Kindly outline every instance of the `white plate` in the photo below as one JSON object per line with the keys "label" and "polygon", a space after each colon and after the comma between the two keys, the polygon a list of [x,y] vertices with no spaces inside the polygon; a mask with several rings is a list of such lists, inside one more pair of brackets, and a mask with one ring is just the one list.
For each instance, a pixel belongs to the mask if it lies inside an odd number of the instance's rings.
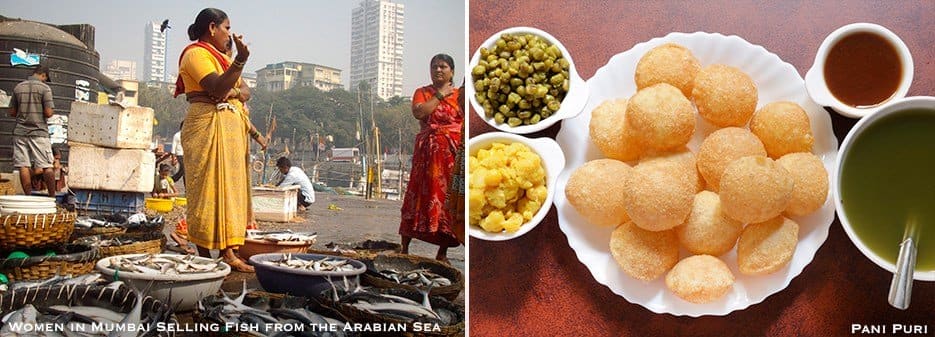
{"label": "white plate", "polygon": [[[816,252],[825,240],[834,217],[834,204],[830,196],[822,208],[809,216],[792,218],[800,225],[799,242],[791,262],[786,268],[767,276],[746,276],[738,272],[735,250],[721,256],[737,278],[732,291],[719,301],[706,304],[692,304],[677,297],[666,288],[663,277],[648,283],[631,278],[622,271],[609,252],[609,239],[613,228],[602,228],[588,223],[568,204],[564,191],[569,175],[585,162],[603,157],[598,149],[590,142],[588,128],[592,110],[605,99],[629,97],[635,93],[634,73],[637,62],[643,54],[652,48],[666,42],[678,43],[690,49],[703,66],[719,63],[737,67],[749,74],[758,87],[758,108],[770,102],[785,100],[796,102],[808,112],[815,141],[813,152],[821,158],[829,175],[829,181],[834,181],[834,165],[837,154],[838,143],[834,135],[829,114],[810,100],[806,92],[803,81],[795,68],[760,46],[751,44],[740,37],[698,32],[689,34],[675,33],[638,44],[626,52],[616,55],[588,81],[590,96],[584,110],[579,116],[565,121],[557,138],[567,158],[566,168],[559,177],[554,201],[558,212],[560,229],[566,234],[571,247],[596,280],[630,302],[638,304],[654,312],[696,317],[706,315],[725,315],[733,311],[746,308],[785,288],[812,260]],[[704,136],[716,130],[699,118],[696,132],[688,147],[696,152]],[[690,256],[682,249],[681,258]]]}

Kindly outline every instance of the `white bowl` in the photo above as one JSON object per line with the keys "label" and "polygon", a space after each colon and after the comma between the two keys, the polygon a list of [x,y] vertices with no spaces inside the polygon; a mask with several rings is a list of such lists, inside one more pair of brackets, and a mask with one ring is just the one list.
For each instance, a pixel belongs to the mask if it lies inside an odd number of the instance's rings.
{"label": "white bowl", "polygon": [[505,123],[499,124],[492,118],[486,118],[483,107],[477,102],[473,81],[472,69],[479,64],[480,56],[480,47],[475,52],[465,73],[466,78],[465,82],[466,94],[476,113],[489,125],[501,131],[522,134],[537,132],[547,128],[564,119],[573,117],[579,114],[587,101],[588,95],[588,87],[578,74],[572,57],[563,44],[551,35],[539,29],[528,27],[513,27],[494,34],[481,44],[481,47],[491,48],[502,34],[529,33],[543,38],[560,49],[564,58],[569,61],[569,75],[570,79],[569,90],[561,103],[560,109],[552,115],[533,125],[523,125],[516,127],[512,127]]}
{"label": "white bowl", "polygon": [[[151,288],[147,294],[171,306],[178,304],[177,311],[185,311],[193,309],[200,299],[216,293],[220,288],[225,278],[231,271],[230,266],[223,262],[217,262],[222,266],[221,270],[213,272],[172,275],[164,274],[147,274],[124,271],[116,271],[111,267],[113,259],[140,256],[145,254],[128,254],[103,258],[97,262],[96,269],[102,274],[113,280],[120,280],[138,289],[145,289],[152,284]],[[214,261],[210,258],[195,257],[195,261]],[[156,256],[168,255],[179,257],[181,255],[169,254],[156,254]],[[169,302],[171,293],[171,303]]]}
{"label": "white bowl", "polygon": [[[908,48],[902,40],[893,32],[882,26],[870,23],[854,23],[839,28],[827,36],[818,49],[813,65],[806,74],[805,79],[806,89],[812,100],[822,106],[827,106],[844,116],[852,118],[861,118],[879,110],[888,102],[892,102],[906,96],[913,77],[914,67],[912,57]],[[824,76],[824,69],[825,61],[832,47],[843,38],[852,34],[861,32],[870,32],[882,37],[894,46],[902,64],[903,69],[901,81],[894,94],[884,102],[873,106],[859,108],[845,104],[836,98],[827,87]]]}
{"label": "white bowl", "polygon": [[[892,101],[882,107],[875,113],[862,119],[849,131],[842,144],[837,161],[837,171],[834,177],[834,183],[833,190],[835,203],[839,219],[849,238],[866,257],[882,268],[892,273],[895,273],[895,265],[885,260],[868,248],[852,228],[842,202],[841,189],[841,182],[843,170],[843,163],[857,136],[875,122],[896,112],[914,108],[920,108],[935,109],[935,97],[925,96],[921,97],[911,97]],[[913,279],[924,281],[935,281],[935,270],[931,271],[915,271]],[[935,244],[928,242],[920,244]]]}
{"label": "white bowl", "polygon": [[484,134],[471,138],[469,145],[470,155],[476,155],[480,149],[486,149],[495,142],[506,143],[520,143],[524,144],[541,157],[546,173],[547,197],[533,218],[522,225],[518,231],[494,233],[488,232],[477,226],[470,226],[469,232],[472,237],[490,241],[500,241],[509,240],[521,236],[530,231],[538,225],[546,215],[551,207],[557,179],[565,164],[565,158],[561,148],[555,141],[549,138],[541,138],[531,139],[521,136],[508,133],[494,132]]}

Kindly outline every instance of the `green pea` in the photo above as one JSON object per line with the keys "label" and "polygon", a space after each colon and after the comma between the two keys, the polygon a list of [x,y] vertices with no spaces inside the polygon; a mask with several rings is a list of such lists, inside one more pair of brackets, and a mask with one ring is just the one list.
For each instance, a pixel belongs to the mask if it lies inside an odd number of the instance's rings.
{"label": "green pea", "polygon": [[516,127],[522,124],[522,120],[518,118],[514,117],[510,117],[507,122],[509,126],[514,127]]}
{"label": "green pea", "polygon": [[547,108],[553,112],[557,112],[560,108],[560,102],[556,100],[554,100],[547,103]]}
{"label": "green pea", "polygon": [[476,65],[472,70],[472,74],[476,76],[479,76],[484,74],[485,72],[486,74],[486,67],[481,65]]}
{"label": "green pea", "polygon": [[526,119],[530,117],[532,114],[531,112],[527,110],[523,110],[518,113],[517,116],[522,119]]}
{"label": "green pea", "polygon": [[504,115],[500,113],[496,113],[493,117],[496,123],[500,124],[504,123],[505,117]]}
{"label": "green pea", "polygon": [[540,122],[541,119],[540,114],[536,114],[531,116],[529,121],[531,125],[532,124],[535,124],[539,122]]}
{"label": "green pea", "polygon": [[520,100],[522,101],[519,101],[518,105],[520,109],[528,109],[532,107],[532,106],[529,102],[525,100]]}
{"label": "green pea", "polygon": [[556,74],[550,78],[550,82],[553,86],[557,86],[561,85],[564,81],[565,77],[561,74]]}

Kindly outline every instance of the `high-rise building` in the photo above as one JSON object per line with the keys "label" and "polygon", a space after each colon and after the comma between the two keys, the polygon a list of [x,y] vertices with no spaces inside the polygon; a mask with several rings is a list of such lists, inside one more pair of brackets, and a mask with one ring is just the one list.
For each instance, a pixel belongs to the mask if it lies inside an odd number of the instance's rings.
{"label": "high-rise building", "polygon": [[144,82],[166,82],[166,61],[167,43],[166,34],[160,31],[161,24],[156,22],[150,22],[146,24],[145,33],[143,76],[141,80]]}
{"label": "high-rise building", "polygon": [[392,97],[402,95],[403,70],[404,22],[404,5],[391,2],[387,0],[363,0],[358,7],[352,10],[350,81],[349,85],[350,89],[356,89],[361,81],[371,83],[375,94],[382,99],[388,99]]}
{"label": "high-rise building", "polygon": [[113,60],[106,64],[102,73],[115,80],[134,80],[137,78],[136,67],[136,62],[127,60]]}
{"label": "high-rise building", "polygon": [[341,70],[335,68],[314,64],[288,61],[274,64],[268,64],[265,68],[257,70],[256,77],[256,86],[263,88],[270,91],[281,91],[300,86],[313,86],[323,91],[330,91],[330,90],[344,87],[341,83]]}

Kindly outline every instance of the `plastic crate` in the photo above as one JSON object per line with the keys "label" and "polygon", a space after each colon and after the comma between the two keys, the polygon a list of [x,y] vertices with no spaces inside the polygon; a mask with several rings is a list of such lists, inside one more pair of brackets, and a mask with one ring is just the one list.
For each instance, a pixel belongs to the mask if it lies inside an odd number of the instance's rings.
{"label": "plastic crate", "polygon": [[72,189],[75,195],[76,209],[80,214],[115,214],[132,215],[143,211],[145,207],[145,193],[139,192],[123,192],[96,190]]}

